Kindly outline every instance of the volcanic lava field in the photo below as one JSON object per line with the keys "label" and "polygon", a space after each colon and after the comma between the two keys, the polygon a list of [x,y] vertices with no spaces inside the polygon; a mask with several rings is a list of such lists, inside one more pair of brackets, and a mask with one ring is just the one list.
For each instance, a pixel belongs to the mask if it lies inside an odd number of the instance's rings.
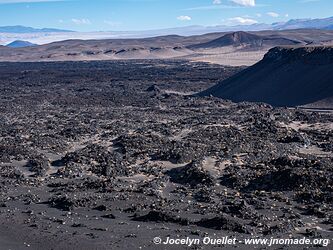
{"label": "volcanic lava field", "polygon": [[212,237],[235,236],[239,238],[260,237],[286,237],[333,238],[333,161],[333,114],[329,111],[322,112],[291,108],[277,108],[261,103],[237,103],[212,97],[198,97],[194,94],[211,87],[218,82],[239,72],[244,68],[171,60],[131,60],[127,61],[24,63],[0,63],[0,249],[157,249],[153,242],[153,237]]}

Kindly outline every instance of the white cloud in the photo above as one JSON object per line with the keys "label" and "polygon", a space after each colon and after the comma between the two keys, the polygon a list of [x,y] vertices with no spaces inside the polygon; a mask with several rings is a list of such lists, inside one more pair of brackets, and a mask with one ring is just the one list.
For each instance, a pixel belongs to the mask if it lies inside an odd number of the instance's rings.
{"label": "white cloud", "polygon": [[193,19],[189,16],[178,16],[177,19],[181,21],[190,21]]}
{"label": "white cloud", "polygon": [[4,4],[19,3],[26,3],[41,2],[54,2],[65,1],[63,0],[0,0],[0,4]]}
{"label": "white cloud", "polygon": [[85,18],[80,19],[76,19],[74,18],[70,20],[72,21],[72,22],[77,25],[87,25],[91,24],[91,21],[90,20]]}
{"label": "white cloud", "polygon": [[240,17],[235,17],[233,18],[229,18],[226,23],[228,25],[249,25],[258,23],[259,22],[253,19]]}
{"label": "white cloud", "polygon": [[116,27],[121,26],[122,23],[120,22],[111,21],[107,20],[104,20],[104,23],[112,27]]}
{"label": "white cloud", "polygon": [[212,5],[205,6],[201,6],[192,8],[184,9],[187,10],[202,10],[221,9],[230,9],[248,7],[252,7],[256,6],[256,4],[255,0],[213,0],[212,3]]}
{"label": "white cloud", "polygon": [[233,2],[239,5],[252,7],[256,5],[255,0],[230,0]]}
{"label": "white cloud", "polygon": [[277,13],[275,12],[267,12],[266,14],[271,17],[275,17],[274,18],[281,16]]}
{"label": "white cloud", "polygon": [[214,5],[201,6],[189,8],[184,9],[184,11],[202,10],[208,10],[225,9],[236,9],[243,8],[243,6],[237,5],[233,5],[217,4],[212,4]]}

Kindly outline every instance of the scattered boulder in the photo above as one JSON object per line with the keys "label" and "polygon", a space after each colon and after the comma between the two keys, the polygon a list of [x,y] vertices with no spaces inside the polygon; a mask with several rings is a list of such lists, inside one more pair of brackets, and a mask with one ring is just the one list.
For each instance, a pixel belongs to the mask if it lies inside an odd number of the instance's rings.
{"label": "scattered boulder", "polygon": [[152,85],[145,90],[148,92],[152,92],[156,94],[161,92],[161,89],[155,84]]}
{"label": "scattered boulder", "polygon": [[199,185],[209,186],[213,186],[215,182],[214,178],[211,175],[208,171],[203,168],[202,163],[201,161],[192,161],[192,162],[183,167],[175,168],[168,171],[165,173],[169,176],[171,181],[177,183],[184,185],[188,185],[192,187],[195,187]]}
{"label": "scattered boulder", "polygon": [[249,229],[245,226],[245,222],[227,215],[223,214],[223,215],[211,218],[206,218],[202,219],[195,224],[199,226],[216,230],[224,230],[234,232],[242,233],[246,233],[246,234],[250,233]]}
{"label": "scattered boulder", "polygon": [[30,159],[26,165],[27,168],[29,168],[29,171],[34,172],[36,176],[45,176],[47,172],[50,168],[49,160],[44,156],[42,155],[38,155],[40,156],[35,157],[32,159]]}
{"label": "scattered boulder", "polygon": [[142,216],[139,216],[135,215],[133,219],[135,221],[151,222],[166,223],[174,223],[184,225],[188,225],[191,223],[186,219],[185,219],[160,211],[151,211],[147,214]]}

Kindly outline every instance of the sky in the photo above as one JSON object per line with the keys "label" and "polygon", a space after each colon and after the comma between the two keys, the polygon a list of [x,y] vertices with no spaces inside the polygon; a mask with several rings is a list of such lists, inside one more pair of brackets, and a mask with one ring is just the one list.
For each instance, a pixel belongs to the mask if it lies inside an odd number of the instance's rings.
{"label": "sky", "polygon": [[283,22],[290,19],[311,18],[323,18],[333,16],[333,0],[0,0],[0,26],[21,25],[39,28],[53,28],[66,29],[85,32],[92,31],[124,31],[160,29],[196,25],[212,26],[219,25],[230,25]]}

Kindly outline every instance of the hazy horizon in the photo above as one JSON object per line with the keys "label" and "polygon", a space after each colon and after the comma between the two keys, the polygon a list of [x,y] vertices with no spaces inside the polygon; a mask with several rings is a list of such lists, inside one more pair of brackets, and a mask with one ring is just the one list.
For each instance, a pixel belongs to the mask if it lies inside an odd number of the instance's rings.
{"label": "hazy horizon", "polygon": [[154,30],[197,25],[204,26],[210,26],[225,25],[229,26],[258,24],[262,23],[269,24],[277,22],[285,22],[291,19],[316,18],[323,18],[332,16],[331,11],[333,2],[328,0],[293,0],[287,1],[265,0],[188,0],[184,1],[174,0],[112,0],[108,1],[104,0],[89,1],[85,0],[0,0],[0,26],[11,26],[20,25],[38,28],[52,28],[70,30],[81,32],[108,31],[133,31]]}

